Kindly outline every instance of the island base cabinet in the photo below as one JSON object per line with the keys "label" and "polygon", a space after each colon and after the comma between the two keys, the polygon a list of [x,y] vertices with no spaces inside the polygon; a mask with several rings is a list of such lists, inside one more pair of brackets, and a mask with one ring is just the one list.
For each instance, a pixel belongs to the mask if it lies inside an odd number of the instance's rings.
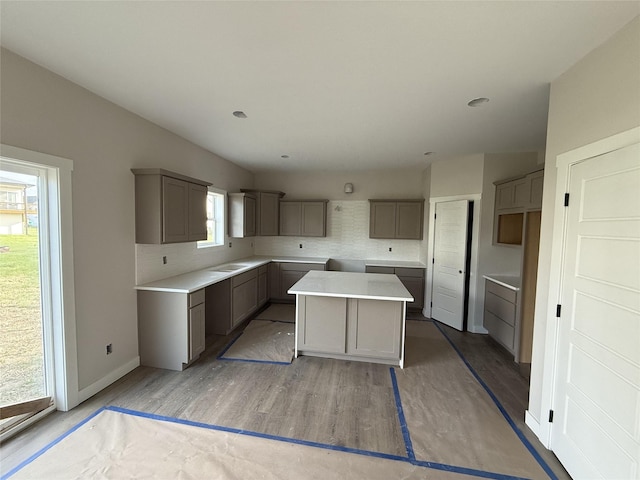
{"label": "island base cabinet", "polygon": [[322,352],[345,354],[347,315],[347,298],[300,296],[297,308],[299,317],[304,319],[298,326],[299,343],[300,349]]}
{"label": "island base cabinet", "polygon": [[403,366],[403,348],[404,302],[306,295],[298,295],[297,306],[296,337],[296,355],[307,355]]}
{"label": "island base cabinet", "polygon": [[400,354],[402,327],[402,312],[399,303],[379,300],[349,299],[349,323],[347,349],[347,354],[369,357],[400,359]]}
{"label": "island base cabinet", "polygon": [[205,341],[204,320],[204,291],[200,290],[191,294],[181,293],[146,291],[138,291],[138,306],[139,348],[141,365],[180,371],[197,359],[204,349]]}

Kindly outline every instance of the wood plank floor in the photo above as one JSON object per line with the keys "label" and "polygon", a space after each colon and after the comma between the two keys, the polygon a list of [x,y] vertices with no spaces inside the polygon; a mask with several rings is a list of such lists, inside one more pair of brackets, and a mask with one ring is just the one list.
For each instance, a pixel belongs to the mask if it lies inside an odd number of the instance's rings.
{"label": "wood plank floor", "polygon": [[[216,361],[217,356],[234,336],[208,338],[206,351],[199,361],[182,373],[145,367],[138,368],[95,396],[69,412],[55,412],[3,444],[0,450],[1,471],[6,472],[102,406],[110,405],[173,417],[249,430],[274,435],[397,455],[404,455],[403,433],[398,421],[394,395],[389,388],[389,366],[306,357],[300,357],[289,366],[254,364],[248,369],[244,363]],[[560,479],[569,477],[552,454],[542,447],[523,422],[528,392],[528,381],[520,375],[511,358],[486,336],[463,333],[444,327],[445,332],[499,399],[512,418]],[[411,319],[425,319],[420,314],[410,314]]]}

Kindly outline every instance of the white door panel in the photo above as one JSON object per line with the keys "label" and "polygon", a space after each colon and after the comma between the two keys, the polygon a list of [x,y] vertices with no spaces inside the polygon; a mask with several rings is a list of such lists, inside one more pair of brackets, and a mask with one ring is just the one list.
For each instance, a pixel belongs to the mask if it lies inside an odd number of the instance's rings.
{"label": "white door panel", "polygon": [[459,330],[463,330],[463,321],[465,293],[465,274],[468,216],[469,201],[465,200],[442,202],[436,204],[433,283],[432,304],[431,317]]}
{"label": "white door panel", "polygon": [[559,320],[554,424],[551,433],[551,447],[573,478],[638,479],[640,458],[640,143],[574,164],[569,173],[570,200],[567,212],[561,295],[562,314]]}

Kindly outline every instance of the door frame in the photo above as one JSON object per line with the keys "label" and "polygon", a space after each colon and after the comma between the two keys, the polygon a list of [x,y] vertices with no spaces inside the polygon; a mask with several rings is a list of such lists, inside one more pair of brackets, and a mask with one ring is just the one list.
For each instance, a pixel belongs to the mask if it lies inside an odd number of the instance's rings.
{"label": "door frame", "polygon": [[435,234],[435,207],[437,203],[461,200],[474,201],[471,246],[470,271],[468,276],[470,276],[468,297],[468,312],[467,331],[475,333],[488,333],[481,323],[477,325],[476,311],[475,306],[478,300],[478,292],[482,292],[482,279],[478,275],[478,259],[480,228],[481,194],[469,194],[467,195],[461,195],[441,197],[433,197],[429,199],[428,238],[427,270],[425,292],[425,302],[423,310],[423,315],[428,318],[431,318],[431,308],[433,281],[433,263],[428,260],[434,258]]}
{"label": "door frame", "polygon": [[566,233],[567,213],[564,204],[564,194],[568,191],[571,168],[576,164],[594,157],[635,144],[640,142],[640,126],[577,148],[556,156],[556,184],[554,202],[554,213],[551,252],[551,264],[548,285],[541,285],[538,277],[538,292],[543,291],[548,292],[546,315],[546,325],[534,324],[534,337],[532,367],[538,356],[535,351],[543,347],[541,393],[540,421],[527,410],[525,414],[525,421],[546,448],[550,448],[551,436],[553,424],[546,419],[546,413],[552,410],[555,403],[555,386],[560,379],[558,366],[556,362],[558,347],[558,323],[556,319],[556,308],[561,302],[561,294]]}
{"label": "door frame", "polygon": [[[55,409],[66,411],[74,407],[79,403],[78,394],[78,379],[73,255],[72,196],[72,185],[71,180],[73,165],[71,160],[7,145],[0,143],[0,157],[13,160],[26,162],[47,170],[47,209],[45,213],[49,226],[49,236],[46,248],[51,271],[51,283],[45,286],[52,305],[52,329],[54,389]],[[9,431],[3,439],[18,432],[49,411],[45,410],[41,414],[35,415]]]}

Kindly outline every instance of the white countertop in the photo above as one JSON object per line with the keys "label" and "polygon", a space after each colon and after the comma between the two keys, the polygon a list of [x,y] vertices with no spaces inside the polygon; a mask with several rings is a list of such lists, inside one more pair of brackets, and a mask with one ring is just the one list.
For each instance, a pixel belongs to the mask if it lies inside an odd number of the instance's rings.
{"label": "white countertop", "polygon": [[[309,263],[326,264],[329,260],[328,258],[310,257],[290,257],[286,256],[274,257],[255,256],[236,260],[220,265],[212,266],[199,270],[135,286],[135,290],[157,291],[179,293],[191,293],[205,287],[225,280],[239,274],[272,262],[301,263]],[[229,267],[230,271],[224,271],[225,267]]]}
{"label": "white countertop", "polygon": [[318,296],[371,299],[376,300],[409,301],[415,300],[400,281],[396,275],[367,273],[326,271],[311,271],[289,289],[287,293]]}
{"label": "white countertop", "polygon": [[515,291],[520,291],[520,278],[516,276],[495,274],[491,274],[489,275],[483,275],[483,278],[498,284]]}
{"label": "white countertop", "polygon": [[365,266],[391,267],[412,268],[418,268],[427,269],[426,265],[420,262],[414,261],[405,261],[383,260],[365,260]]}

